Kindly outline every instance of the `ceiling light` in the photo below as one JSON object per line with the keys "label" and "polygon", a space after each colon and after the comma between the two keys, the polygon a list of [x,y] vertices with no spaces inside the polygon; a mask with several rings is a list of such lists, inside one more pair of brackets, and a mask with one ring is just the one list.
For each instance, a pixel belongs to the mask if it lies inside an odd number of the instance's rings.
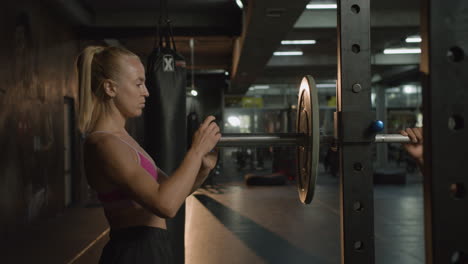
{"label": "ceiling light", "polygon": [[242,9],[243,9],[243,4],[241,0],[236,0],[236,2],[239,8]]}
{"label": "ceiling light", "polygon": [[385,49],[383,53],[386,54],[419,54],[421,53],[421,49],[419,48],[399,48],[395,49]]}
{"label": "ceiling light", "polygon": [[193,96],[197,96],[198,94],[199,93],[195,90],[193,89],[192,88],[191,93]]}
{"label": "ceiling light", "polygon": [[277,51],[279,52],[274,52],[274,56],[302,56],[303,54],[303,52],[301,51]]}
{"label": "ceiling light", "polygon": [[337,4],[308,4],[306,7],[306,9],[337,9]]}
{"label": "ceiling light", "polygon": [[422,40],[420,36],[410,36],[408,37],[404,40],[408,43],[420,43]]}
{"label": "ceiling light", "polygon": [[312,44],[316,44],[316,41],[314,40],[284,40],[280,42],[282,43],[280,44],[285,45],[303,45]]}

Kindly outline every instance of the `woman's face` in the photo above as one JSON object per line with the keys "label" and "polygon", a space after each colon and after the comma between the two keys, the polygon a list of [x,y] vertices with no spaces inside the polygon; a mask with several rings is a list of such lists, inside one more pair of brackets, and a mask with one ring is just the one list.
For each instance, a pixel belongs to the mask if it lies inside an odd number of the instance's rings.
{"label": "woman's face", "polygon": [[121,59],[121,72],[116,82],[117,84],[117,92],[114,101],[116,106],[124,116],[128,118],[140,116],[145,105],[145,99],[150,95],[145,85],[145,69],[138,57],[128,56],[123,56]]}

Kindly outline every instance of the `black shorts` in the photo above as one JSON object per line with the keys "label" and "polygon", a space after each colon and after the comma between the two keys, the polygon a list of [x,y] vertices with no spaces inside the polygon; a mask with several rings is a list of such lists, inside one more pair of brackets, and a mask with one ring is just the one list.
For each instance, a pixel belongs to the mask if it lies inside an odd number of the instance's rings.
{"label": "black shorts", "polygon": [[134,226],[110,231],[110,241],[107,243],[102,252],[99,263],[102,264],[107,264],[111,263],[116,264],[124,264],[128,263],[137,264],[150,264],[154,263],[163,264],[169,264],[173,263],[173,256],[168,231],[164,229],[146,226]]}

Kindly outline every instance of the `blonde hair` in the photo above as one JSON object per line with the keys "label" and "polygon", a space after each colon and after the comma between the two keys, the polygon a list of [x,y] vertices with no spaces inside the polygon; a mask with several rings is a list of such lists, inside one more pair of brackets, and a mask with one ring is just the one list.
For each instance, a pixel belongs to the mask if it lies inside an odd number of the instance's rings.
{"label": "blonde hair", "polygon": [[79,130],[83,133],[88,133],[94,126],[98,118],[106,108],[108,100],[110,99],[104,91],[103,84],[106,80],[117,80],[120,70],[120,65],[121,61],[119,59],[123,56],[138,56],[131,52],[123,48],[115,47],[89,46],[78,56],[77,63],[79,94],[79,111],[78,124]]}

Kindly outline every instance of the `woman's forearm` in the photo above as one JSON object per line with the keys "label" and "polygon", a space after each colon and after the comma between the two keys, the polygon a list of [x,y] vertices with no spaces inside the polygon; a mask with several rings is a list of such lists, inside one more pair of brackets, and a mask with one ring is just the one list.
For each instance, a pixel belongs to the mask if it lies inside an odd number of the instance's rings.
{"label": "woman's forearm", "polygon": [[175,215],[187,196],[190,194],[197,178],[197,173],[200,169],[202,159],[202,155],[193,150],[189,150],[181,164],[171,176],[159,186],[158,198],[163,206],[164,206],[170,217]]}
{"label": "woman's forearm", "polygon": [[211,169],[206,168],[202,168],[198,173],[192,189],[190,193],[191,194],[195,191],[201,186],[208,176],[211,171]]}

